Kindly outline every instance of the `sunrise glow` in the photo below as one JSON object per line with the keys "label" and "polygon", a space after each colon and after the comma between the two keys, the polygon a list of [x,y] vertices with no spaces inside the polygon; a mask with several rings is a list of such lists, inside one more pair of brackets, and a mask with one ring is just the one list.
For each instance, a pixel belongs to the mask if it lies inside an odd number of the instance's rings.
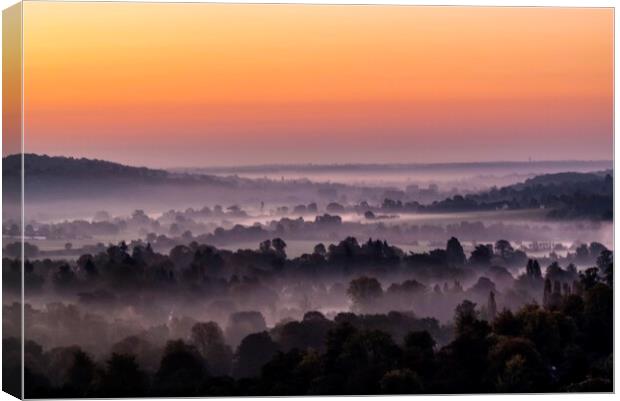
{"label": "sunrise glow", "polygon": [[473,160],[572,159],[608,159],[612,157],[613,10],[604,9],[360,6],[104,3],[31,2],[24,5],[24,65],[26,151],[83,156],[156,166],[312,162],[419,162]]}

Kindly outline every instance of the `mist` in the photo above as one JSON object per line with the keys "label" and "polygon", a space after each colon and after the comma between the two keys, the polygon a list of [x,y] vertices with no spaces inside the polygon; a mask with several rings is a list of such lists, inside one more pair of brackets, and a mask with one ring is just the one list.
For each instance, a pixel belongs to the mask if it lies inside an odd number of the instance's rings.
{"label": "mist", "polygon": [[[409,347],[412,333],[427,333],[438,353],[459,342],[463,310],[493,328],[500,316],[520,316],[533,307],[556,311],[569,297],[586,297],[594,282],[606,286],[612,252],[611,170],[557,171],[562,168],[591,166],[566,163],[536,164],[534,169],[507,174],[508,167],[477,165],[458,176],[446,166],[411,176],[395,167],[396,174],[361,167],[329,181],[316,174],[294,167],[262,170],[248,169],[201,172],[138,169],[75,159],[35,157],[28,158],[26,173],[36,177],[25,188],[24,265],[24,321],[28,366],[41,382],[35,395],[66,387],[81,351],[96,366],[104,367],[121,354],[132,358],[145,377],[159,377],[170,354],[190,354],[209,377],[226,377],[237,380],[260,377],[278,355],[303,352],[331,353],[328,339],[345,326],[361,332],[379,331],[389,337],[396,347]],[[3,222],[4,341],[19,338],[21,305],[20,221],[6,211]],[[72,164],[88,169],[90,174],[63,167],[60,175],[55,169]],[[149,383],[152,394],[167,394],[165,389]],[[126,170],[122,180],[108,171]],[[74,195],[67,203],[67,190]]]}

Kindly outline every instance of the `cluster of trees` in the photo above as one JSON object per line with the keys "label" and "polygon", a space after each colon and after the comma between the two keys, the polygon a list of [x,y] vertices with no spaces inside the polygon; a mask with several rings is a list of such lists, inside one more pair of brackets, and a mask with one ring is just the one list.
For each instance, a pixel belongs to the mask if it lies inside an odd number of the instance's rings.
{"label": "cluster of trees", "polygon": [[[26,341],[26,396],[36,398],[59,397],[181,396],[352,394],[472,393],[503,392],[612,391],[613,299],[611,283],[596,267],[590,272],[581,276],[582,293],[564,294],[555,305],[540,306],[532,303],[514,312],[504,310],[483,315],[475,303],[465,300],[455,308],[453,324],[440,330],[437,321],[416,318],[409,314],[393,312],[386,315],[357,315],[344,312],[331,321],[318,312],[308,312],[301,321],[284,322],[269,330],[253,332],[244,337],[235,348],[230,346],[223,331],[213,322],[200,322],[193,325],[188,336],[169,341],[159,349],[142,338],[130,337],[114,345],[106,356],[95,358],[77,346],[45,350],[32,341]],[[18,364],[18,340],[4,339],[5,363]],[[4,369],[4,383],[12,383],[14,370]],[[450,341],[438,343],[443,329],[451,332]],[[537,270],[531,263],[528,269]]]}
{"label": "cluster of trees", "polygon": [[453,196],[427,204],[422,204],[416,200],[404,201],[397,199],[386,198],[379,207],[366,207],[374,211],[397,212],[465,212],[476,211],[534,209],[543,208],[549,210],[547,216],[554,219],[578,219],[613,220],[613,178],[611,173],[559,173],[542,175],[529,179],[524,182],[499,188],[493,188],[487,191],[463,195],[457,194]]}
{"label": "cluster of trees", "polygon": [[[186,232],[179,236],[167,237],[163,235],[148,234],[147,239],[158,249],[195,241],[217,245],[232,244],[236,242],[259,241],[276,236],[289,240],[309,240],[324,241],[347,236],[367,237],[379,237],[395,243],[415,243],[421,241],[443,241],[453,235],[469,240],[479,240],[485,238],[511,238],[522,240],[557,241],[558,232],[547,225],[509,224],[499,223],[465,222],[443,226],[438,224],[410,224],[406,223],[386,224],[381,220],[371,223],[345,221],[337,214],[324,214],[315,216],[313,220],[307,220],[302,217],[294,218],[285,217],[262,225],[245,226],[238,223],[230,228],[218,227],[211,233],[197,235],[193,232]],[[584,227],[595,232],[601,227]],[[374,219],[387,217],[377,214]],[[572,235],[567,230],[567,236]]]}
{"label": "cluster of trees", "polygon": [[391,217],[390,213],[459,212],[502,210],[536,209],[541,208],[548,209],[547,217],[558,219],[578,219],[611,220],[613,216],[612,206],[613,200],[613,179],[610,171],[601,173],[561,173],[540,175],[520,183],[498,188],[494,187],[487,191],[462,195],[457,193],[431,202],[425,202],[417,191],[401,191],[393,190],[385,191],[381,203],[372,206],[366,200],[354,205],[332,202],[327,205],[326,211],[333,214],[346,213],[355,213],[366,216],[368,220]]}
{"label": "cluster of trees", "polygon": [[[483,317],[492,316],[492,311],[501,308],[516,309],[534,301],[551,308],[557,306],[565,296],[581,293],[601,281],[611,286],[613,278],[613,260],[611,251],[602,248],[595,266],[578,272],[574,264],[563,267],[555,262],[548,265],[544,274],[537,260],[527,260],[525,272],[515,277],[505,268],[491,264],[474,250],[468,259],[456,238],[450,239],[445,250],[436,250],[433,257],[447,264],[423,265],[419,255],[404,255],[382,241],[371,241],[361,244],[351,238],[327,248],[319,244],[312,253],[299,258],[286,259],[286,243],[279,238],[261,243],[258,251],[220,251],[209,246],[179,247],[168,255],[157,254],[147,248],[138,247],[131,250],[124,244],[108,248],[106,252],[94,256],[84,255],[74,264],[49,260],[26,262],[24,274],[27,300],[48,302],[47,299],[78,299],[77,305],[49,304],[41,311],[26,305],[24,324],[32,339],[47,347],[70,340],[80,344],[97,344],[109,346],[121,336],[142,331],[141,321],[154,326],[152,335],[160,339],[179,332],[193,324],[193,319],[184,316],[205,317],[227,325],[228,339],[234,346],[253,329],[266,328],[265,317],[272,322],[301,317],[307,310],[318,309],[332,311],[352,310],[358,313],[385,313],[392,310],[413,311],[420,316],[430,316],[445,322],[450,319],[451,311],[466,298],[483,305],[480,311]],[[11,287],[21,289],[20,261],[4,258],[3,278],[8,297]],[[3,308],[8,321],[20,322],[20,308]],[[494,246],[478,249],[493,250],[493,259],[508,251],[502,240]],[[245,276],[234,274],[242,263],[248,263]],[[19,325],[12,328],[5,325],[5,333],[19,333]],[[174,327],[163,329],[156,326],[166,321],[174,323]],[[349,272],[338,277],[337,269]],[[491,294],[495,307],[489,307]],[[102,335],[95,340],[94,333]]]}
{"label": "cluster of trees", "polygon": [[[393,243],[416,245],[423,241],[430,241],[432,245],[453,236],[469,241],[486,241],[493,238],[506,238],[516,241],[513,265],[523,265],[523,251],[546,252],[550,259],[581,264],[589,261],[578,253],[583,250],[571,249],[576,252],[564,256],[565,248],[557,242],[571,238],[598,237],[602,227],[600,222],[586,222],[561,227],[546,223],[515,223],[468,221],[445,225],[437,224],[413,224],[397,221],[393,224],[387,224],[383,220],[389,218],[398,219],[396,215],[373,213],[367,206],[358,206],[356,212],[365,214],[369,222],[345,221],[337,214],[318,214],[311,219],[283,217],[268,222],[249,225],[235,224],[234,221],[247,221],[249,217],[246,211],[235,205],[225,208],[219,206],[196,209],[190,208],[184,211],[169,210],[157,218],[150,217],[142,210],[136,210],[127,218],[112,218],[107,212],[99,212],[93,221],[75,220],[50,223],[29,222],[25,227],[25,235],[29,243],[25,252],[27,258],[66,258],[103,251],[106,243],[112,238],[140,237],[136,244],[148,242],[157,252],[167,252],[175,246],[195,242],[212,244],[218,246],[230,246],[238,243],[257,242],[276,237],[291,240],[330,241],[347,236],[383,238]],[[3,235],[9,238],[19,238],[20,232],[18,224],[7,220],[3,225]],[[21,254],[20,244],[9,242],[4,249],[7,255],[16,257]],[[521,241],[538,241],[556,246],[540,250]],[[304,206],[306,215],[310,207],[315,208],[316,204],[298,205],[297,209]],[[57,241],[56,249],[50,249],[46,241]],[[46,245],[45,250],[39,249],[36,244],[40,242]]]}
{"label": "cluster of trees", "polygon": [[447,211],[458,211],[544,208],[549,210],[547,217],[558,219],[576,219],[613,220],[613,178],[611,173],[602,174],[592,173],[559,173],[538,176],[527,180],[523,183],[500,188],[494,188],[486,192],[462,196],[458,195],[422,208],[422,209],[436,212]]}
{"label": "cluster of trees", "polygon": [[[319,242],[311,252],[294,258],[287,258],[286,242],[279,238],[260,242],[258,250],[245,250],[229,251],[193,242],[188,245],[177,245],[167,254],[156,253],[148,243],[134,243],[130,246],[123,242],[108,247],[98,253],[81,255],[75,262],[59,260],[26,260],[24,274],[26,290],[33,294],[42,291],[46,282],[59,292],[85,292],[93,290],[111,289],[116,293],[127,289],[131,292],[162,289],[183,291],[187,288],[216,290],[237,285],[240,277],[255,283],[294,279],[299,280],[311,277],[329,280],[337,275],[344,278],[368,274],[387,278],[405,275],[422,281],[426,284],[448,281],[474,279],[483,275],[509,288],[514,283],[527,282],[519,276],[516,281],[509,269],[524,267],[529,259],[524,252],[516,249],[507,240],[500,240],[493,244],[480,244],[467,256],[459,240],[452,236],[445,247],[422,253],[406,252],[383,241],[370,239],[360,244],[354,237],[348,237],[339,243],[326,246]],[[601,255],[610,253],[601,243],[579,246],[575,257],[581,265],[599,264]],[[16,259],[3,258],[3,279],[8,290],[21,288],[21,276],[20,265]],[[571,273],[570,279],[574,281],[577,268],[571,262],[567,268]],[[556,260],[550,266],[552,273],[560,267]]]}
{"label": "cluster of trees", "polygon": [[[613,181],[611,172],[597,173],[561,173],[536,176],[521,183],[472,194],[456,195],[427,204],[420,203],[417,199],[404,200],[376,195],[380,193],[387,195],[394,191],[360,188],[361,194],[368,192],[380,200],[373,206],[365,200],[354,201],[348,200],[335,201],[336,196],[325,198],[319,207],[316,202],[295,204],[279,207],[276,214],[290,216],[316,215],[321,211],[326,211],[334,218],[343,213],[356,213],[369,219],[380,221],[385,218],[394,217],[394,213],[427,212],[462,212],[490,210],[545,208],[548,216],[555,219],[573,219],[612,220]],[[139,233],[142,237],[147,235],[195,238],[200,242],[219,244],[232,240],[262,240],[267,235],[285,235],[277,230],[291,226],[291,239],[299,238],[298,221],[289,219],[275,221],[258,231],[253,227],[237,226],[227,232],[223,226],[210,235],[217,227],[212,219],[244,219],[251,216],[240,206],[233,204],[225,209],[221,206],[196,208],[189,208],[184,211],[170,210],[157,219],[148,217],[143,211],[137,210],[128,218],[112,218],[106,213],[98,213],[93,222],[78,220],[55,223],[42,223],[32,222],[25,227],[27,237],[68,240]],[[206,176],[176,175],[165,171],[131,167],[95,160],[60,158],[32,155],[26,155],[27,172],[33,185],[37,185],[40,175],[47,176],[51,170],[54,179],[63,179],[67,174],[75,179],[87,173],[96,178],[122,175],[127,182],[137,179],[142,180],[187,181],[194,184],[204,179],[211,183],[221,180],[232,190],[241,190],[238,183],[230,183],[224,178]],[[379,226],[370,231],[364,231],[362,225],[347,224],[347,232],[337,231],[334,235],[380,236],[379,230],[386,230],[384,238],[396,241],[403,239],[435,239],[438,227],[421,230],[429,236],[417,236],[414,229],[401,228],[407,232],[400,236],[398,232]],[[518,239],[520,235],[512,236],[509,229],[500,232],[482,227],[487,233],[472,231],[479,236],[472,239],[499,237]],[[14,222],[3,222],[3,235],[19,236],[19,226]],[[6,158],[8,169],[5,175],[12,177],[20,159],[11,156]],[[461,231],[451,231],[460,227],[445,228],[441,236],[446,239],[446,232],[464,238],[468,238],[466,227],[461,227]],[[313,223],[301,220],[302,232],[313,232]],[[245,180],[244,185],[251,189],[258,184]],[[529,239],[545,239],[530,235]],[[318,239],[316,234],[306,239]],[[262,214],[264,206],[262,201],[260,208]],[[327,220],[327,215],[320,220]]]}
{"label": "cluster of trees", "polygon": [[[530,258],[503,239],[492,245],[478,245],[468,256],[457,238],[451,238],[444,248],[425,253],[406,253],[384,241],[370,240],[360,243],[350,236],[336,245],[317,244],[312,252],[293,259],[286,256],[286,242],[279,238],[263,241],[256,250],[227,251],[194,242],[174,247],[167,255],[155,252],[148,243],[116,244],[99,253],[82,255],[77,261],[27,260],[24,275],[28,297],[45,299],[50,289],[62,297],[78,297],[80,306],[52,304],[40,312],[26,304],[25,323],[29,336],[27,381],[31,397],[163,395],[366,394],[410,392],[563,391],[609,391],[611,376],[613,253],[597,242],[578,247],[577,258],[591,267],[580,271],[572,264],[549,263],[544,274],[538,261]],[[22,288],[19,260],[4,258],[3,279],[7,290]],[[320,307],[355,311],[324,316],[318,312],[307,312],[301,320],[282,319],[292,315],[289,299],[295,299],[301,313]],[[167,318],[169,311],[160,309],[171,302],[190,316],[210,316],[203,322],[184,317]],[[169,323],[144,329],[127,321],[145,318],[160,319],[163,312]],[[515,278],[505,266],[526,266],[525,272]],[[445,315],[457,307],[453,325],[441,325]],[[19,308],[4,307],[4,315],[18,320]],[[124,313],[131,307],[129,318],[101,318],[106,314]],[[270,329],[260,311],[270,311],[269,320],[281,322]],[[17,340],[5,340],[6,356]],[[228,318],[224,331],[218,313]],[[336,280],[348,280],[348,287]]]}

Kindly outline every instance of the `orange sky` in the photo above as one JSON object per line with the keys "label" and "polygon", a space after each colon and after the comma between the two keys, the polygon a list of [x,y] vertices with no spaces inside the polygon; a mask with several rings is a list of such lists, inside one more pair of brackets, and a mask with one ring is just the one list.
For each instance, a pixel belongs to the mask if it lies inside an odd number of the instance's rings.
{"label": "orange sky", "polygon": [[612,159],[613,10],[605,9],[272,5],[26,2],[24,6],[24,84],[26,151],[91,157],[155,166],[313,162],[409,162],[548,159]]}

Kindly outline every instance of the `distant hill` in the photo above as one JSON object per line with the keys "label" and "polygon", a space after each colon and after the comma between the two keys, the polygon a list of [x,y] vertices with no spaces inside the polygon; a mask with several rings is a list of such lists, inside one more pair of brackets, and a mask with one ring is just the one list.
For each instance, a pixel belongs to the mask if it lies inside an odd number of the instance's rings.
{"label": "distant hill", "polygon": [[[292,181],[242,178],[237,176],[220,176],[128,166],[107,161],[79,158],[26,154],[24,158],[26,207],[29,211],[58,216],[73,216],[81,209],[80,215],[92,215],[93,210],[105,210],[121,212],[140,208],[156,210],[214,204],[230,205],[240,203],[259,205],[263,202],[286,204],[336,200],[344,197],[352,201],[382,202],[389,188],[360,186],[337,183],[320,183],[304,180]],[[551,218],[568,218],[611,219],[613,206],[613,182],[611,169],[593,173],[571,172],[538,175],[520,183],[462,196],[457,195],[425,206],[411,200],[405,210],[423,212],[456,212],[507,209],[545,208]],[[18,205],[21,162],[19,154],[3,157],[3,198],[7,205]]]}
{"label": "distant hill", "polygon": [[551,174],[544,174],[528,179],[523,184],[516,184],[511,187],[515,188],[522,188],[540,185],[545,186],[555,185],[560,186],[570,186],[593,182],[599,182],[608,175],[613,176],[612,170],[601,171],[589,173],[571,172],[566,172]]}
{"label": "distant hill", "polygon": [[455,196],[432,204],[424,208],[426,211],[442,212],[507,209],[520,209],[543,208],[549,210],[548,216],[554,218],[581,218],[611,220],[613,216],[613,174],[611,170],[590,173],[568,172],[536,176],[520,183],[464,196]]}
{"label": "distant hill", "polygon": [[[108,210],[123,210],[130,207],[136,208],[141,205],[160,208],[175,205],[177,200],[197,200],[227,190],[233,190],[243,181],[232,177],[219,177],[208,175],[173,173],[163,170],[129,166],[100,160],[31,154],[24,154],[25,202],[28,210],[51,211],[64,210],[68,216],[79,206],[90,212],[92,208]],[[10,205],[16,205],[20,195],[21,169],[21,156],[11,155],[3,158],[3,199]]]}
{"label": "distant hill", "polygon": [[[63,157],[51,157],[46,155],[28,154],[24,154],[24,169],[27,177],[44,175],[48,177],[52,175],[75,178],[112,177],[122,175],[128,177],[153,179],[152,178],[166,179],[169,175],[166,171],[160,170],[155,170],[142,167],[131,167],[116,163],[94,159]],[[20,155],[11,155],[3,158],[3,177],[9,177],[16,176],[20,173],[21,167],[21,159]]]}
{"label": "distant hill", "polygon": [[[102,160],[59,156],[51,156],[28,153],[24,155],[24,172],[27,184],[31,182],[39,182],[42,178],[48,183],[60,181],[108,181],[117,183],[146,184],[180,184],[191,185],[200,184],[223,185],[232,185],[235,180],[231,178],[202,174],[171,173],[165,170],[153,169],[145,167],[135,167]],[[20,177],[21,165],[21,155],[10,155],[2,158],[2,179],[14,180]]]}
{"label": "distant hill", "polygon": [[[215,183],[223,183],[227,182],[222,178],[203,174],[197,175],[193,174],[171,173],[165,170],[129,166],[117,163],[102,160],[31,154],[24,154],[24,174],[29,179],[35,179],[41,177],[48,179],[94,179],[131,180],[135,182],[150,183],[182,182],[193,183],[197,181]],[[10,178],[19,177],[21,166],[21,155],[10,155],[3,158],[3,178]]]}
{"label": "distant hill", "polygon": [[[143,167],[134,167],[100,160],[31,154],[24,154],[25,194],[26,207],[29,213],[60,218],[80,216],[92,216],[95,210],[105,210],[117,213],[126,213],[135,209],[168,210],[173,208],[200,207],[213,204],[230,205],[245,203],[260,206],[261,202],[292,203],[306,203],[323,199],[331,200],[341,195],[354,199],[369,192],[384,192],[385,188],[367,188],[335,183],[315,183],[307,180],[289,181],[244,178],[235,176],[218,176],[200,173],[174,172]],[[16,209],[20,198],[21,168],[21,155],[11,155],[3,158],[3,199]],[[20,213],[16,210],[10,214]]]}

